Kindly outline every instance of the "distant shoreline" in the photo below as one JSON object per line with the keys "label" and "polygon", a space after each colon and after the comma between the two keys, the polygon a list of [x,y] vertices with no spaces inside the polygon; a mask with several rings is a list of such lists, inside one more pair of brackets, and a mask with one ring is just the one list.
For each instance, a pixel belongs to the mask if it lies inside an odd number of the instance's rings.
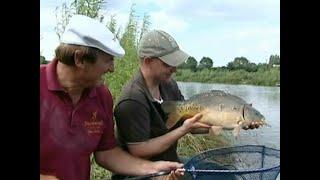
{"label": "distant shoreline", "polygon": [[178,81],[184,82],[188,82],[211,83],[228,84],[243,85],[248,85],[265,86],[280,87],[280,72],[279,68],[272,68],[262,71],[252,72],[248,72],[244,70],[236,70],[232,71],[226,70],[211,70],[207,69],[200,71],[194,72],[188,69],[178,69],[176,74],[174,75],[174,79]]}

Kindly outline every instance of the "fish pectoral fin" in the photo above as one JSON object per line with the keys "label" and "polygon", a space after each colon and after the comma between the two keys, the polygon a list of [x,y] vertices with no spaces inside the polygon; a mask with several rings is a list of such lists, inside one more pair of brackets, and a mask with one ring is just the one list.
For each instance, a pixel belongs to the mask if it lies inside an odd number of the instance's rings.
{"label": "fish pectoral fin", "polygon": [[240,133],[241,127],[240,125],[236,125],[233,131],[233,135],[236,137],[238,137]]}
{"label": "fish pectoral fin", "polygon": [[221,126],[211,126],[211,128],[209,130],[209,135],[218,135],[222,132],[220,131],[224,128]]}
{"label": "fish pectoral fin", "polygon": [[167,121],[166,125],[168,129],[172,128],[178,121],[180,118],[181,117],[177,114],[175,113],[171,113],[173,114],[170,114],[167,120]]}

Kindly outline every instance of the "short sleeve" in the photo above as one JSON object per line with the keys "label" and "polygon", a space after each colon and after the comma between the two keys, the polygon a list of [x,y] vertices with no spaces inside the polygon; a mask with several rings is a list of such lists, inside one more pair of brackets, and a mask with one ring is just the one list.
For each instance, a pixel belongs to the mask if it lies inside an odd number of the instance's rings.
{"label": "short sleeve", "polygon": [[105,117],[104,122],[105,126],[101,139],[97,148],[97,151],[108,150],[113,148],[117,146],[117,145],[114,133],[114,125],[112,109],[113,109],[113,103],[112,96],[109,90],[103,86],[102,88],[99,88],[98,94],[101,104],[102,108],[104,109]]}
{"label": "short sleeve", "polygon": [[127,144],[141,142],[148,140],[150,137],[150,119],[149,115],[150,109],[141,103],[136,100],[125,100],[121,102],[115,107],[114,113],[117,127],[117,131],[121,137],[122,140]]}

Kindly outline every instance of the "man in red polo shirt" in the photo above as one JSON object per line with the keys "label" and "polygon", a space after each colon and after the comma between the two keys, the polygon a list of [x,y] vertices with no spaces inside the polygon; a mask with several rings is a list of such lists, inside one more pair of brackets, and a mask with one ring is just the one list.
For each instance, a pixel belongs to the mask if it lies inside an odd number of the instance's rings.
{"label": "man in red polo shirt", "polygon": [[114,127],[112,110],[113,106],[112,97],[110,91],[102,84],[102,77],[105,73],[114,71],[113,57],[123,57],[124,51],[117,40],[111,32],[106,29],[104,25],[97,21],[82,15],[76,15],[71,18],[59,45],[55,51],[56,56],[50,64],[40,66],[40,179],[81,180],[90,180],[90,155],[94,152],[96,162],[103,167],[117,173],[132,175],[144,175],[166,170],[173,170],[182,167],[182,164],[174,162],[162,161],[153,162],[134,157],[117,147],[114,135]]}

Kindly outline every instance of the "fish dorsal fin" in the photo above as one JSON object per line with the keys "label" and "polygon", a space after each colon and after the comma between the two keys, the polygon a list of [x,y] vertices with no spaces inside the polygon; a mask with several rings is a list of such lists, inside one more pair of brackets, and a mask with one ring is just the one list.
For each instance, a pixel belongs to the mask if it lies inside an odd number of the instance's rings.
{"label": "fish dorsal fin", "polygon": [[178,101],[163,101],[163,103],[161,103],[161,107],[165,113],[170,113],[176,111],[177,111],[177,109]]}

